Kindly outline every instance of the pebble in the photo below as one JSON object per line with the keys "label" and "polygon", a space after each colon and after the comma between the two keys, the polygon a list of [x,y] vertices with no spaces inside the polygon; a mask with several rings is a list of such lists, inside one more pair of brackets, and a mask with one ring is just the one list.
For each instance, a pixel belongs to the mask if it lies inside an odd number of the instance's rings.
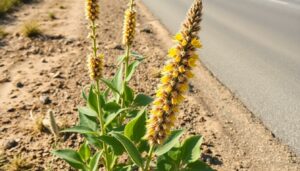
{"label": "pebble", "polygon": [[19,143],[15,140],[13,139],[8,141],[7,141],[4,146],[4,149],[7,150],[17,146],[18,144]]}
{"label": "pebble", "polygon": [[40,102],[41,100],[42,104],[46,104],[44,105],[49,104],[52,102],[50,98],[48,97],[50,96],[43,95],[41,96],[40,97]]}
{"label": "pebble", "polygon": [[16,87],[21,88],[25,87],[23,86],[25,85],[21,82],[17,82]]}
{"label": "pebble", "polygon": [[9,112],[15,112],[16,110],[16,109],[12,107],[13,108],[10,108],[6,111]]}

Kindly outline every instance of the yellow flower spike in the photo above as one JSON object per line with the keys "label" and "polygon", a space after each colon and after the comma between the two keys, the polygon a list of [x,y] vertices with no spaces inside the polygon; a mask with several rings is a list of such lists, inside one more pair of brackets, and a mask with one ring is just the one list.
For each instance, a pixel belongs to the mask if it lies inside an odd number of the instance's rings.
{"label": "yellow flower spike", "polygon": [[88,66],[91,80],[95,80],[96,81],[100,80],[101,76],[102,78],[103,62],[103,55],[101,55],[97,57],[96,58],[91,55],[89,55],[88,60]]}
{"label": "yellow flower spike", "polygon": [[125,13],[123,31],[123,39],[122,43],[125,45],[129,46],[133,43],[134,35],[135,37],[136,21],[136,11],[130,8],[125,11]]}
{"label": "yellow flower spike", "polygon": [[201,43],[197,35],[200,29],[199,25],[201,21],[202,12],[202,0],[194,0],[194,3],[192,7],[189,11],[187,18],[183,24],[181,32],[175,35],[174,38],[178,44],[169,50],[168,55],[173,58],[167,63],[163,69],[162,75],[159,88],[156,94],[156,99],[162,100],[158,102],[156,100],[152,105],[152,109],[160,109],[162,113],[151,112],[150,120],[147,124],[147,134],[146,138],[151,145],[157,145],[162,144],[169,134],[176,121],[176,115],[179,111],[179,104],[183,102],[184,98],[184,94],[188,89],[188,84],[189,78],[192,78],[194,74],[191,71],[195,65],[198,58],[195,51],[196,49],[201,47]]}
{"label": "yellow flower spike", "polygon": [[191,41],[191,45],[196,48],[201,48],[202,46],[201,42],[199,42],[201,41],[196,38],[195,38]]}
{"label": "yellow flower spike", "polygon": [[86,11],[86,15],[87,19],[89,19],[91,21],[96,21],[94,20],[98,19],[99,13],[99,0],[86,0],[86,6],[85,4]]}

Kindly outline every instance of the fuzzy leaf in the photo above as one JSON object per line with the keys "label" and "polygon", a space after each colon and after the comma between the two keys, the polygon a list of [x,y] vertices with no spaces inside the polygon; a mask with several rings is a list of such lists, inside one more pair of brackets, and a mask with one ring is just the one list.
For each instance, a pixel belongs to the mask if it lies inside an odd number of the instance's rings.
{"label": "fuzzy leaf", "polygon": [[140,63],[139,61],[135,61],[131,63],[128,67],[128,72],[126,77],[126,81],[130,81],[137,67]]}
{"label": "fuzzy leaf", "polygon": [[172,149],[175,145],[179,143],[179,140],[182,135],[183,135],[184,131],[182,130],[175,130],[171,132],[171,134],[164,143],[164,144],[161,145],[157,147],[156,151],[155,149],[155,154],[159,156],[164,154]]}
{"label": "fuzzy leaf", "polygon": [[79,153],[81,157],[84,161],[87,161],[90,157],[91,152],[89,146],[87,145],[89,144],[85,142],[85,143],[82,144],[79,149]]}
{"label": "fuzzy leaf", "polygon": [[151,97],[144,94],[139,94],[135,97],[134,101],[134,105],[137,106],[146,106],[152,102],[153,101],[153,97],[152,99]]}
{"label": "fuzzy leaf", "polygon": [[113,133],[112,135],[121,143],[126,150],[128,154],[132,160],[137,166],[142,167],[143,167],[143,161],[141,156],[138,150],[132,142],[125,136],[119,133]]}
{"label": "fuzzy leaf", "polygon": [[109,145],[113,150],[115,155],[122,155],[125,150],[124,151],[123,145],[114,137],[108,136],[102,135],[104,136],[100,136],[99,139],[101,141]]}
{"label": "fuzzy leaf", "polygon": [[90,170],[93,171],[98,171],[99,169],[99,164],[102,153],[102,150],[101,152],[99,151],[97,152],[96,152],[94,156],[92,158],[89,164]]}
{"label": "fuzzy leaf", "polygon": [[80,118],[79,126],[82,126],[87,127],[94,131],[96,131],[98,128],[98,123],[96,118],[94,117],[88,116],[79,112],[79,120]]}
{"label": "fuzzy leaf", "polygon": [[203,136],[192,136],[188,138],[184,141],[184,142],[181,148],[182,150],[182,159],[186,164],[195,162],[196,161],[200,158],[201,152],[200,147],[202,143],[203,138],[201,137]]}
{"label": "fuzzy leaf", "polygon": [[84,163],[79,154],[79,153],[73,150],[67,149],[63,149],[65,150],[58,150],[52,151],[52,153],[60,158],[61,158],[71,165],[73,167],[77,169],[80,169],[87,170],[87,169],[84,164]]}
{"label": "fuzzy leaf", "polygon": [[121,66],[116,73],[112,81],[113,86],[117,89],[118,92],[122,92],[123,78],[122,80],[123,72],[123,65],[121,65]]}
{"label": "fuzzy leaf", "polygon": [[117,88],[118,87],[115,87],[113,83],[112,82],[112,81],[105,79],[101,79],[102,82],[114,92],[118,94],[120,94],[120,93]]}
{"label": "fuzzy leaf", "polygon": [[97,112],[92,109],[88,107],[79,107],[78,110],[80,113],[90,116],[95,117],[97,117]]}
{"label": "fuzzy leaf", "polygon": [[121,108],[120,105],[115,102],[108,102],[106,105],[105,103],[104,110],[112,113],[116,112]]}
{"label": "fuzzy leaf", "polygon": [[146,114],[145,109],[144,109],[140,111],[136,117],[129,122],[128,123],[125,127],[124,131],[124,135],[130,139],[131,140],[135,142],[139,142],[144,135],[145,135],[146,131]]}

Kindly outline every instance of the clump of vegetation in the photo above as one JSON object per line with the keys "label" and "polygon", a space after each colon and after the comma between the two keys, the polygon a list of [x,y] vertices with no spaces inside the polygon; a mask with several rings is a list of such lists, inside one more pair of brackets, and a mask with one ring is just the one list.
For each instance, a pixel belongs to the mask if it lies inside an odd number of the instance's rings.
{"label": "clump of vegetation", "polygon": [[5,28],[0,27],[0,39],[1,39],[7,36],[9,34],[3,29]]}
{"label": "clump of vegetation", "polygon": [[2,15],[9,11],[15,6],[19,4],[20,4],[20,0],[1,0],[0,3],[0,15]]}
{"label": "clump of vegetation", "polygon": [[[169,50],[169,55],[170,59],[166,62],[162,71],[161,80],[156,92],[156,98],[154,99],[147,95],[136,92],[128,85],[137,68],[144,58],[143,56],[131,50],[135,38],[136,20],[137,13],[134,0],[130,0],[129,6],[125,12],[123,32],[123,44],[126,49],[124,54],[119,57],[117,61],[119,66],[115,74],[112,78],[104,78],[103,73],[104,55],[100,54],[97,42],[97,27],[96,22],[99,18],[99,0],[86,0],[86,15],[89,22],[91,44],[92,50],[88,55],[88,64],[91,82],[90,88],[87,93],[84,89],[81,94],[86,102],[86,106],[78,108],[79,114],[79,124],[74,127],[63,130],[63,132],[70,132],[82,134],[85,139],[84,143],[76,150],[66,149],[53,151],[53,153],[66,161],[74,168],[85,171],[91,171],[98,170],[101,165],[108,171],[125,170],[131,170],[148,171],[152,170],[165,171],[197,171],[201,170],[212,171],[210,167],[200,160],[201,152],[200,147],[204,137],[199,135],[191,136],[185,139],[180,139],[184,132],[183,130],[174,130],[175,123],[179,110],[179,106],[184,99],[184,94],[188,88],[188,80],[194,76],[192,70],[196,65],[198,58],[197,49],[201,48],[201,44],[198,36],[202,14],[202,0],[195,0],[193,5],[189,12],[180,32],[174,38],[177,42],[175,47]],[[119,158],[125,153],[128,158],[128,161],[120,162]],[[147,107],[152,103],[150,112]],[[101,90],[100,85],[101,83],[105,88]]]}
{"label": "clump of vegetation", "polygon": [[57,19],[54,13],[53,12],[49,12],[48,15],[51,20],[53,20]]}
{"label": "clump of vegetation", "polygon": [[21,31],[24,36],[32,38],[32,37],[36,37],[42,35],[42,30],[40,28],[40,24],[39,26],[38,22],[34,21],[28,21],[30,22],[26,22],[23,26]]}
{"label": "clump of vegetation", "polygon": [[28,3],[32,1],[33,0],[1,0],[0,3],[0,16],[3,15],[8,12],[12,10],[14,7],[19,5],[23,3]]}
{"label": "clump of vegetation", "polygon": [[32,165],[27,158],[26,158],[21,155],[17,155],[13,157],[14,158],[10,160],[8,164],[6,164],[3,168],[8,171],[27,171],[31,170]]}

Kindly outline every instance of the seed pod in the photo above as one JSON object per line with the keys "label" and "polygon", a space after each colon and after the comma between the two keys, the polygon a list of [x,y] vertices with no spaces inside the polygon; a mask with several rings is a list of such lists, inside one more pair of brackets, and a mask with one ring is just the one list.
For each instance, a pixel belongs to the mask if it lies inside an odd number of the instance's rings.
{"label": "seed pod", "polygon": [[91,21],[96,21],[94,20],[98,19],[99,13],[99,0],[86,0],[86,15],[87,19],[89,19]]}
{"label": "seed pod", "polygon": [[125,13],[123,29],[123,44],[126,45],[130,46],[133,42],[135,34],[136,24],[136,11],[134,9],[130,8],[126,10]]}
{"label": "seed pod", "polygon": [[170,60],[166,62],[162,72],[161,82],[158,87],[156,94],[156,98],[153,103],[150,118],[147,123],[147,133],[146,137],[151,145],[155,145],[162,144],[167,136],[168,136],[172,128],[175,124],[176,118],[176,114],[178,111],[179,105],[184,99],[183,95],[187,91],[188,87],[188,82],[189,78],[193,77],[192,68],[195,67],[198,56],[196,52],[196,48],[201,48],[201,44],[198,37],[198,32],[201,30],[199,25],[201,21],[202,12],[202,0],[195,0],[193,6],[189,11],[186,19],[182,27],[181,32],[174,37],[177,42],[177,47],[169,49],[169,54]]}
{"label": "seed pod", "polygon": [[102,77],[103,63],[103,55],[97,56],[99,57],[95,57],[92,55],[91,54],[88,58],[88,64],[89,72],[91,80],[98,81]]}

